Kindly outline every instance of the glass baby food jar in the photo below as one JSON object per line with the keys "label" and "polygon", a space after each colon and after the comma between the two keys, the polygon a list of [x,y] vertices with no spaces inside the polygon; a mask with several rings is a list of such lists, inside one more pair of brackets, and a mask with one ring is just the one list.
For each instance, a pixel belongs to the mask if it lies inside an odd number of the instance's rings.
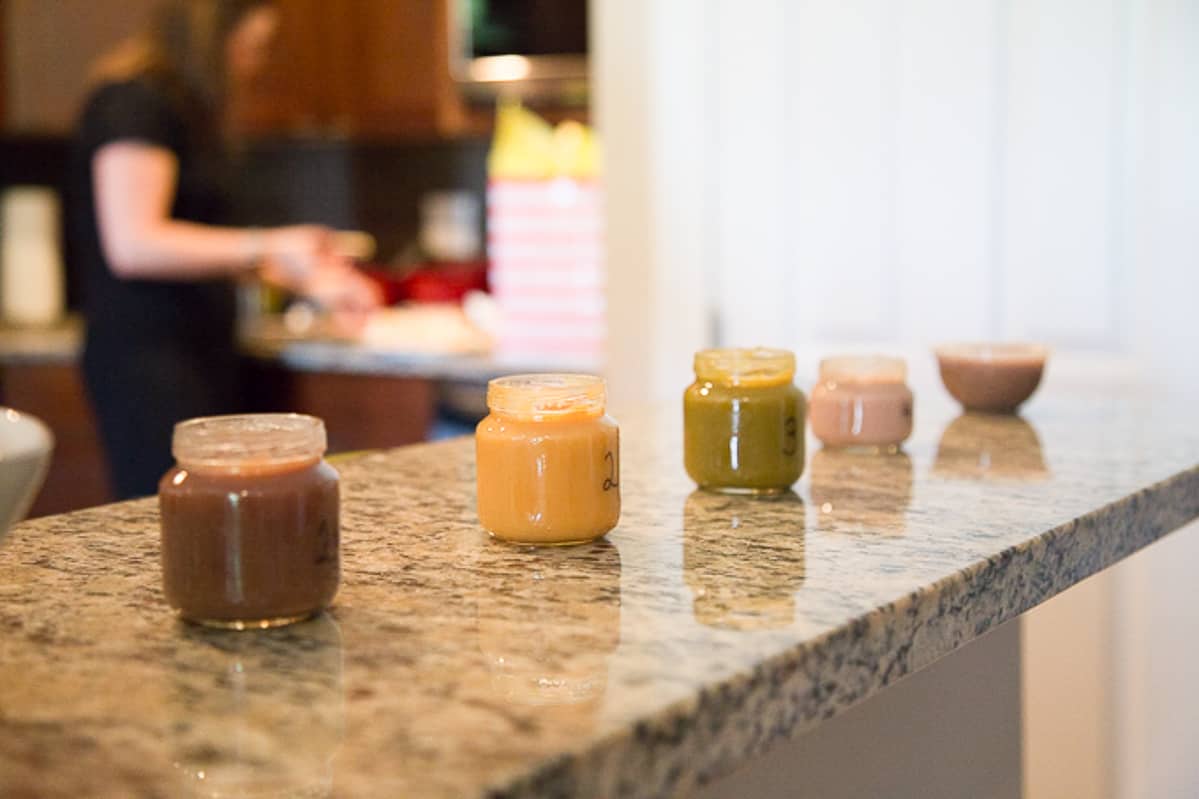
{"label": "glass baby food jar", "polygon": [[913,426],[913,394],[906,385],[906,365],[903,359],[883,356],[842,356],[823,360],[820,366],[820,380],[812,391],[809,415],[813,434],[829,448],[860,448],[894,453],[911,434]]}
{"label": "glass baby food jar", "polygon": [[537,545],[581,544],[601,537],[617,525],[621,508],[619,480],[619,431],[617,423],[606,414],[606,389],[600,377],[574,374],[535,374],[504,377],[490,381],[487,398],[490,414],[476,428],[477,506],[480,523],[493,537],[517,543]]}
{"label": "glass baby food jar", "polygon": [[339,545],[339,476],[322,458],[326,448],[325,426],[319,418],[294,414],[258,414],[199,418],[175,426],[172,451],[178,464],[163,477],[159,485],[164,591],[168,604],[184,619],[209,626],[239,629],[274,627],[308,618],[328,606],[338,590],[340,574]]}
{"label": "glass baby food jar", "polygon": [[694,361],[696,380],[684,394],[684,460],[687,473],[701,488],[728,493],[775,494],[785,491],[800,478],[804,461],[805,397],[794,384],[795,358],[791,352],[777,349],[707,349],[696,354]]}

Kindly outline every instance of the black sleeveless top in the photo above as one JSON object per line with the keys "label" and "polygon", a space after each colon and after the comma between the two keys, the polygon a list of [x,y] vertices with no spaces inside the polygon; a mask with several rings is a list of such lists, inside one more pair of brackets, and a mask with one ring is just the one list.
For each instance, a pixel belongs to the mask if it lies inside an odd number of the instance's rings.
{"label": "black sleeveless top", "polygon": [[79,124],[67,186],[67,231],[71,239],[72,272],[83,278],[83,303],[87,319],[87,336],[82,369],[99,426],[116,495],[121,498],[154,494],[158,479],[171,465],[171,435],[174,424],[188,418],[241,411],[242,407],[235,340],[235,292],[232,280],[177,281],[120,279],[111,271],[100,243],[92,171],[93,156],[105,145],[119,141],[134,141],[168,149],[179,159],[178,183],[171,213],[175,219],[208,224],[226,223],[228,206],[227,169],[211,124],[206,124],[199,105],[191,104],[161,81],[149,77],[101,86],[88,99]]}
{"label": "black sleeveless top", "polygon": [[120,279],[110,269],[101,247],[92,178],[92,161],[103,146],[121,140],[141,142],[170,150],[180,162],[172,218],[208,224],[226,223],[229,209],[227,171],[219,148],[184,100],[147,77],[100,86],[88,99],[80,120],[69,180],[68,227],[77,274],[84,276],[84,304],[88,321],[89,346],[114,347],[125,350],[141,341],[171,342],[188,350],[212,352],[214,348],[232,348],[235,305],[233,283],[225,279],[190,282]]}

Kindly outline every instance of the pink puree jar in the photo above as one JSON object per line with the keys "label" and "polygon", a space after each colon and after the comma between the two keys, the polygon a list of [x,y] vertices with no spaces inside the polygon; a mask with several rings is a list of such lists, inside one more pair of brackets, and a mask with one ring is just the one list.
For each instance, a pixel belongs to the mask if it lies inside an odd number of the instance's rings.
{"label": "pink puree jar", "polygon": [[911,435],[913,424],[913,395],[906,383],[906,365],[903,359],[883,356],[842,356],[822,360],[819,381],[811,393],[809,417],[813,434],[829,448],[859,448],[893,452]]}

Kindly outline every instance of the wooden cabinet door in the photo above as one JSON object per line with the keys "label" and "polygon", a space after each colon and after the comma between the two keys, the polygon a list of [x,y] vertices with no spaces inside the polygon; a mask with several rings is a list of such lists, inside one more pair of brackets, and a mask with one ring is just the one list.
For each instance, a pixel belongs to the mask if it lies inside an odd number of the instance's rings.
{"label": "wooden cabinet door", "polygon": [[339,0],[335,5],[323,0],[281,0],[282,24],[277,56],[272,73],[238,99],[236,112],[244,128],[257,135],[300,132],[365,136],[414,136],[453,135],[461,131],[465,118],[464,107],[449,68],[449,0]]}

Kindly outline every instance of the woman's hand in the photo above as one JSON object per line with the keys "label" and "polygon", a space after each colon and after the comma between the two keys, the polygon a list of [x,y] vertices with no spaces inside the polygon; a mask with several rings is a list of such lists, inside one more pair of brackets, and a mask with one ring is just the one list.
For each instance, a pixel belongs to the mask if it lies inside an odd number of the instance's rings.
{"label": "woman's hand", "polygon": [[355,336],[362,331],[371,314],[382,306],[382,295],[379,287],[346,262],[337,259],[325,263],[312,277],[305,288],[305,294],[330,312],[334,328],[340,335]]}
{"label": "woman's hand", "polygon": [[327,263],[339,261],[332,248],[332,231],[314,224],[271,229],[255,233],[259,240],[255,245],[261,258],[260,275],[264,281],[297,294],[307,294],[306,286]]}
{"label": "woman's hand", "polygon": [[382,296],[377,286],[354,268],[348,260],[334,252],[332,230],[318,226],[294,226],[263,231],[263,262],[261,273],[263,280],[313,301],[331,313],[334,326],[343,335],[355,335],[363,328],[370,313],[381,306]]}

